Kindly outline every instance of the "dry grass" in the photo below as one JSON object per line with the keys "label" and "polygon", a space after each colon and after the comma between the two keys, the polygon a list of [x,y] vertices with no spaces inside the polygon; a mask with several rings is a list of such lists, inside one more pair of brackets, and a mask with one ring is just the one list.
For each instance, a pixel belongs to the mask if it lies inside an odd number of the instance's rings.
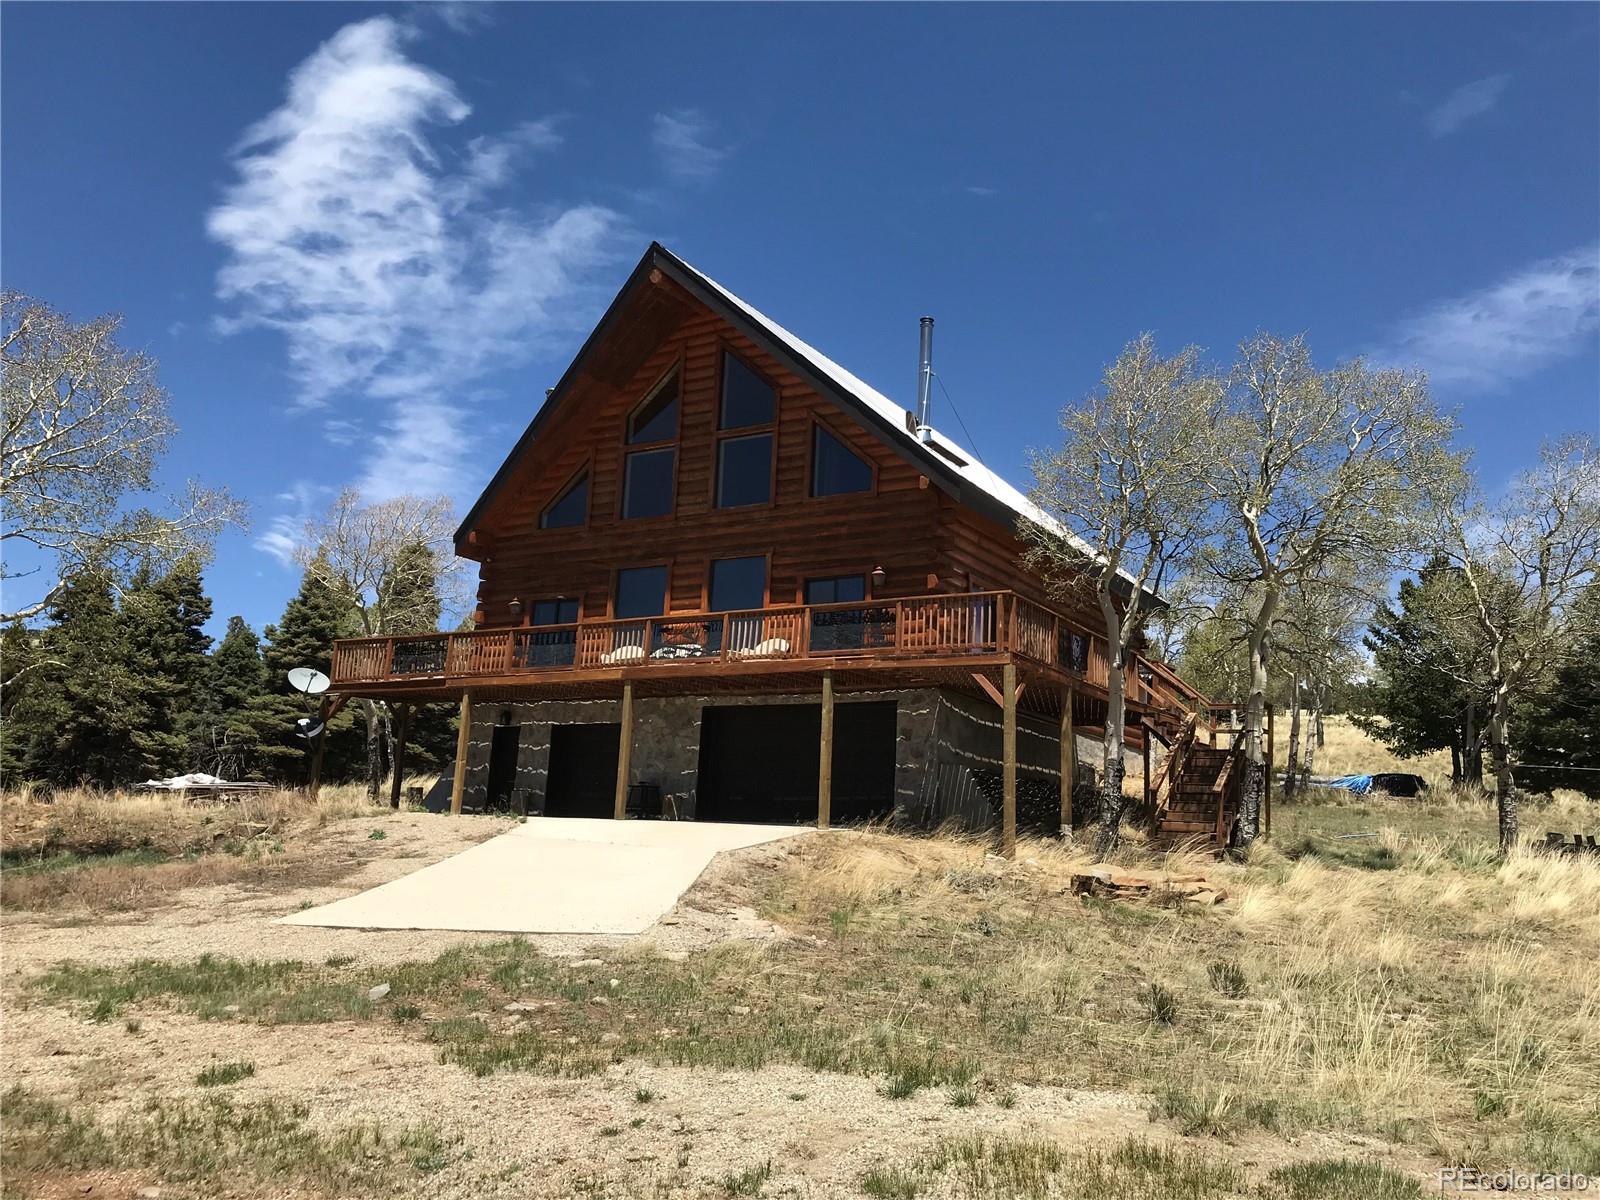
{"label": "dry grass", "polygon": [[[1236,865],[1174,853],[1161,865],[1221,880],[1231,895],[1219,910],[1077,899],[1068,885],[1084,851],[1058,842],[1024,840],[1014,864],[995,859],[984,839],[840,831],[799,841],[776,867],[718,893],[716,904],[748,903],[795,936],[768,942],[727,944],[673,960],[646,946],[595,951],[598,966],[551,960],[522,939],[464,946],[430,960],[383,967],[208,960],[58,968],[36,982],[30,997],[106,1022],[174,1010],[200,1020],[275,1023],[383,1021],[396,1038],[421,1039],[445,1062],[482,1076],[511,1070],[582,1079],[628,1059],[754,1072],[774,1062],[872,1077],[886,1102],[938,1087],[966,1106],[1004,1106],[1018,1084],[1148,1092],[1153,1117],[1192,1137],[1289,1139],[1308,1129],[1365,1134],[1407,1148],[1386,1156],[1495,1170],[1600,1171],[1600,861],[1545,855],[1531,841],[1500,857],[1487,800],[1445,794],[1427,802],[1356,798],[1347,803],[1279,803],[1276,838]],[[1097,1164],[1052,1144],[1026,1145],[962,1142],[880,1166],[867,1189],[873,1195],[1074,1195],[1078,1177],[1114,1179],[1125,1195],[1170,1195],[1175,1175],[1151,1158]],[[1368,1163],[1330,1161],[1258,1186],[1264,1195],[1395,1196],[1416,1194]],[[1568,796],[1537,812],[1583,822],[1585,810]],[[1133,843],[1119,857],[1151,863],[1150,853]],[[382,982],[391,990],[375,1003],[368,989]]]}
{"label": "dry grass", "polygon": [[22,792],[0,795],[0,839],[6,868],[0,879],[0,904],[11,910],[77,909],[106,912],[143,908],[182,888],[235,882],[269,885],[302,867],[295,843],[329,822],[386,814],[387,803],[369,803],[363,787],[325,787],[315,801],[296,791],[253,792],[230,802],[188,804],[175,794],[72,791],[58,792],[48,804]]}

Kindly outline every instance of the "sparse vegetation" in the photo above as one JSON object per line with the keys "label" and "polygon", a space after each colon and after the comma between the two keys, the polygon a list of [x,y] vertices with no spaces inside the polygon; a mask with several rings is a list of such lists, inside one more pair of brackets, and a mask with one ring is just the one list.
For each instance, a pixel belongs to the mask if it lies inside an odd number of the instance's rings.
{"label": "sparse vegetation", "polygon": [[267,1185],[291,1184],[338,1196],[381,1192],[409,1175],[437,1170],[448,1161],[453,1141],[429,1126],[383,1128],[375,1124],[326,1129],[311,1126],[305,1106],[268,1100],[240,1105],[216,1095],[194,1102],[155,1099],[110,1123],[16,1085],[0,1096],[0,1157],[7,1180],[21,1180],[36,1172],[112,1168],[149,1170],[166,1181],[237,1185],[243,1179]]}
{"label": "sparse vegetation", "polygon": [[198,1085],[204,1087],[225,1086],[253,1076],[255,1072],[255,1066],[252,1062],[235,1061],[212,1063],[200,1072],[196,1080]]}

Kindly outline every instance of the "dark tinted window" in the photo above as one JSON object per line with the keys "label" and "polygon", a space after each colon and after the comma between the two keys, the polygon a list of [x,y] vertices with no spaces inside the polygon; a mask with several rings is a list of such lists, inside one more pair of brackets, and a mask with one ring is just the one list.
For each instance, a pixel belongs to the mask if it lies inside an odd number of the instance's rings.
{"label": "dark tinted window", "polygon": [[819,426],[815,430],[812,473],[812,495],[818,497],[862,492],[872,490],[872,474],[870,466],[828,431]]}
{"label": "dark tinted window", "polygon": [[675,448],[667,448],[658,450],[635,452],[626,456],[623,507],[623,518],[639,518],[656,517],[670,514],[673,507],[673,478],[675,462]]}
{"label": "dark tinted window", "polygon": [[536,626],[566,624],[576,623],[578,619],[578,601],[574,599],[537,600],[532,607],[531,624]]}
{"label": "dark tinted window", "polygon": [[820,604],[854,602],[866,600],[866,580],[864,574],[808,579],[805,586],[805,603],[810,604]]}
{"label": "dark tinted window", "polygon": [[719,443],[719,455],[716,505],[725,508],[764,503],[770,499],[771,477],[772,434],[761,434],[751,436],[725,439]]}
{"label": "dark tinted window", "polygon": [[630,416],[626,440],[631,444],[659,442],[675,439],[677,431],[679,386],[677,375],[673,374]]}
{"label": "dark tinted window", "polygon": [[766,562],[764,555],[712,561],[709,604],[712,611],[724,611],[762,608],[765,602]]}
{"label": "dark tinted window", "polygon": [[545,509],[540,522],[542,528],[562,528],[582,525],[586,519],[588,499],[588,478],[586,473],[581,476],[555,501]]}
{"label": "dark tinted window", "polygon": [[719,428],[728,429],[773,423],[775,408],[775,392],[771,385],[736,356],[725,352],[723,358],[722,396]]}
{"label": "dark tinted window", "polygon": [[668,567],[662,565],[621,569],[617,573],[614,615],[618,618],[634,618],[661,615],[664,611]]}

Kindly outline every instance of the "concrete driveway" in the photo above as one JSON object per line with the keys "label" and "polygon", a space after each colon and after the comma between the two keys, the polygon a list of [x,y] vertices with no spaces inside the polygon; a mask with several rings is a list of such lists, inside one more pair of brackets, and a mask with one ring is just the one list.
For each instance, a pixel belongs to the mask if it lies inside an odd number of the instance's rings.
{"label": "concrete driveway", "polygon": [[352,897],[280,918],[283,924],[370,929],[399,929],[568,934],[635,934],[643,932],[677,903],[718,852],[811,833],[807,827],[684,822],[532,817],[503,834],[448,859]]}

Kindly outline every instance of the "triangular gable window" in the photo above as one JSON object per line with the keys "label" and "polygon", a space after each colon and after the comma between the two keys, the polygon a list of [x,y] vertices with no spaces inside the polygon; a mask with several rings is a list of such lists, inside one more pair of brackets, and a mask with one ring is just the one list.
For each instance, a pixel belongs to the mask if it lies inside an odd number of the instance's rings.
{"label": "triangular gable window", "polygon": [[816,425],[814,435],[811,490],[813,498],[866,492],[873,488],[872,466],[821,425]]}
{"label": "triangular gable window", "polygon": [[587,518],[588,504],[588,474],[586,470],[576,478],[561,495],[544,510],[540,518],[540,527],[544,529],[566,528],[584,525]]}

